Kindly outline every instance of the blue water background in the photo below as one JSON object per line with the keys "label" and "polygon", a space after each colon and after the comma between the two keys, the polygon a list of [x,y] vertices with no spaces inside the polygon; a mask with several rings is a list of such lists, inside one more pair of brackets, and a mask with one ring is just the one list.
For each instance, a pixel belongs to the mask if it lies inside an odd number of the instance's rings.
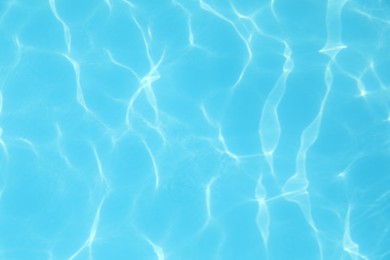
{"label": "blue water background", "polygon": [[137,0],[51,0],[47,1],[5,0],[0,2],[0,259],[262,259],[279,260],[390,259],[390,3],[386,1],[336,0],[319,1],[299,0],[293,1]]}

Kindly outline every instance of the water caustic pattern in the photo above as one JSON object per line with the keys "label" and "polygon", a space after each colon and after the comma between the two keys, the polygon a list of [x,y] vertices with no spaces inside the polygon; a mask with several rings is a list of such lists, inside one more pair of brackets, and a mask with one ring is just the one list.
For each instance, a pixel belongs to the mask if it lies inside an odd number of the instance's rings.
{"label": "water caustic pattern", "polygon": [[113,0],[38,0],[33,3],[24,0],[0,1],[0,259],[310,259],[390,259],[390,5],[388,1],[333,0],[313,1],[163,0],[159,1]]}

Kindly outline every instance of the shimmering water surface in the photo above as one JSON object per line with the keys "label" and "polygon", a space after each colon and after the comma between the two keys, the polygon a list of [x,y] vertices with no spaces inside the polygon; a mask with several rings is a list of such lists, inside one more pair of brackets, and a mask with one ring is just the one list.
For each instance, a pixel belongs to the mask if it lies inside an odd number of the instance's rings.
{"label": "shimmering water surface", "polygon": [[220,0],[47,0],[1,0],[0,5],[0,259],[269,259],[281,260],[390,259],[390,1],[336,0],[321,1],[309,0]]}

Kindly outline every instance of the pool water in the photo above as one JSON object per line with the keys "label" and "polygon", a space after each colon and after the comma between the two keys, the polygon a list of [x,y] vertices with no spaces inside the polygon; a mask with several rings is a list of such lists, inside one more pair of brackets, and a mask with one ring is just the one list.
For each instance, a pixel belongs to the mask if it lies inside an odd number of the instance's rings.
{"label": "pool water", "polygon": [[390,259],[390,5],[388,1],[336,0],[318,1],[240,0],[83,0],[5,0],[0,2],[0,259],[230,259],[235,260],[258,259],[281,260]]}

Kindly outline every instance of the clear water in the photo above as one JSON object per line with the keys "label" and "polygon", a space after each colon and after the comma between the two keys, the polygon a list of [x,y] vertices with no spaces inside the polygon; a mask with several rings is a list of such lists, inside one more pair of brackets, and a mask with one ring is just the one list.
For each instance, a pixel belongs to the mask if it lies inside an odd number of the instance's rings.
{"label": "clear water", "polygon": [[47,1],[1,0],[0,8],[0,259],[298,259],[390,259],[390,3],[386,1],[337,0],[319,1],[299,0],[293,1],[137,0],[51,0]]}

